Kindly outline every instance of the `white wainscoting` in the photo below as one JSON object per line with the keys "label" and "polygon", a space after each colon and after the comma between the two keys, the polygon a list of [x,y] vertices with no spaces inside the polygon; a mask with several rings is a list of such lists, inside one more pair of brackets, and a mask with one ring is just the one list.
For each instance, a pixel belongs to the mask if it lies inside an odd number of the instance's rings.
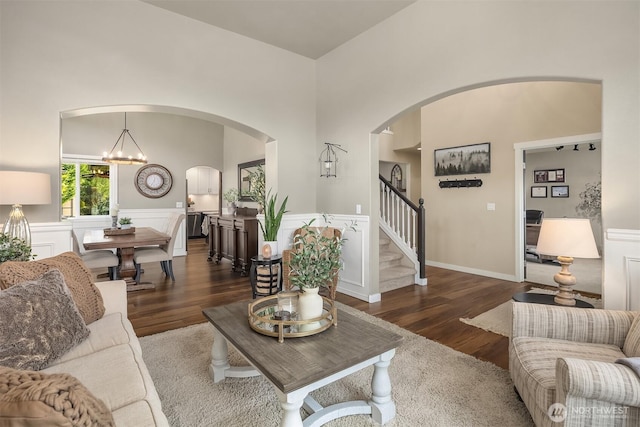
{"label": "white wainscoting", "polygon": [[603,295],[604,305],[606,309],[629,310],[640,311],[640,230],[607,229],[605,236],[604,277]]}
{"label": "white wainscoting", "polygon": [[34,259],[38,260],[54,256],[58,254],[73,250],[71,236],[72,224],[66,220],[61,222],[43,223],[36,223],[30,224],[32,243],[32,253],[37,257]]}
{"label": "white wainscoting", "polygon": [[[338,291],[365,301],[371,301],[372,297],[369,293],[370,288],[369,261],[370,224],[368,216],[360,215],[332,215],[326,219],[330,221],[330,226],[341,229],[348,227],[354,220],[356,224],[356,231],[346,230],[343,236],[347,239],[343,247],[343,255],[344,268],[339,274]],[[284,249],[291,249],[294,231],[314,219],[314,226],[322,226],[327,225],[322,214],[316,213],[308,214],[284,214],[278,234],[278,246],[280,254]],[[262,233],[260,231],[258,245],[261,249],[263,242]],[[264,220],[264,215],[258,215],[259,222]]]}
{"label": "white wainscoting", "polygon": [[[86,230],[104,229],[111,226],[111,218],[107,216],[88,216],[79,218],[70,218],[60,222],[52,223],[37,223],[31,224],[32,242],[33,253],[37,256],[36,259],[42,259],[73,250],[71,232],[75,230],[78,236],[83,236]],[[166,227],[169,215],[174,212],[184,213],[184,209],[122,209],[118,212],[120,217],[126,216],[132,218],[133,225],[139,227],[151,227],[163,231]],[[186,256],[186,219],[184,220],[178,231],[174,248],[174,256]]]}

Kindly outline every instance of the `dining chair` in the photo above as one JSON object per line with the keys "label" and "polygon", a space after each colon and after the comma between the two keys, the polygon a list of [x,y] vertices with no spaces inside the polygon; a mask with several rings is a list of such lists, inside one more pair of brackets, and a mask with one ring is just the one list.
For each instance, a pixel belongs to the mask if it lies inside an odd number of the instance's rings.
{"label": "dining chair", "polygon": [[169,219],[164,232],[172,237],[166,244],[154,247],[142,247],[134,249],[134,262],[136,270],[135,281],[139,283],[142,272],[141,263],[160,262],[163,273],[175,281],[172,265],[174,247],[176,238],[179,228],[186,216],[185,214],[172,213]]}
{"label": "dining chair", "polygon": [[118,273],[117,268],[119,264],[119,258],[110,250],[103,249],[101,250],[85,250],[79,242],[83,240],[84,234],[84,230],[72,230],[73,246],[74,251],[82,260],[89,269],[95,269],[108,268],[109,276],[110,280],[116,280]]}

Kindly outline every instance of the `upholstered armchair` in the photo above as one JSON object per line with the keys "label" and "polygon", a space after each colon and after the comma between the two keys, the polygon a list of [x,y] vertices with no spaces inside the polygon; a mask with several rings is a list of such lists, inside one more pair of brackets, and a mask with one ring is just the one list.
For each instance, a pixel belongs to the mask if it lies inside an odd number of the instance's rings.
{"label": "upholstered armchair", "polygon": [[634,370],[615,360],[640,357],[640,312],[586,309],[514,302],[512,331],[509,349],[509,370],[516,389],[532,416],[536,426],[640,426],[640,379]]}

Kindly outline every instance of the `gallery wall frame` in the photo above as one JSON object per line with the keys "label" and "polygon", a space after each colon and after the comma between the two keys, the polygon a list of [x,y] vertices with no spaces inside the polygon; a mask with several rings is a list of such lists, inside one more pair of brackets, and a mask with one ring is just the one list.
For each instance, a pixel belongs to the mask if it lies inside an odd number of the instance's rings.
{"label": "gallery wall frame", "polygon": [[551,189],[551,197],[554,198],[568,198],[569,196],[569,187],[568,185],[564,185],[562,186],[552,186]]}
{"label": "gallery wall frame", "polygon": [[547,186],[532,186],[531,189],[531,198],[547,198]]}
{"label": "gallery wall frame", "polygon": [[490,142],[483,143],[453,147],[434,150],[434,166],[435,176],[441,176],[471,174],[491,173],[491,159]]}
{"label": "gallery wall frame", "polygon": [[538,170],[534,170],[534,182],[537,183],[565,182],[565,169],[552,169]]}

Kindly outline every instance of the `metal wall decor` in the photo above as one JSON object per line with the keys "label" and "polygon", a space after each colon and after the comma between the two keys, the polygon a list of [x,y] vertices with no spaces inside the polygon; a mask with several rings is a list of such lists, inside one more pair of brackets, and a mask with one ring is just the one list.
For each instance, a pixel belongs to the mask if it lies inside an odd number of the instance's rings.
{"label": "metal wall decor", "polygon": [[475,179],[453,180],[439,181],[439,188],[461,188],[480,187],[483,183],[481,179],[473,178]]}
{"label": "metal wall decor", "polygon": [[337,149],[347,153],[347,151],[341,148],[342,147],[338,144],[329,143],[325,142],[326,148],[321,152],[319,160],[320,162],[320,176],[329,178],[330,177],[337,177],[337,165],[338,159],[337,154],[335,150]]}

